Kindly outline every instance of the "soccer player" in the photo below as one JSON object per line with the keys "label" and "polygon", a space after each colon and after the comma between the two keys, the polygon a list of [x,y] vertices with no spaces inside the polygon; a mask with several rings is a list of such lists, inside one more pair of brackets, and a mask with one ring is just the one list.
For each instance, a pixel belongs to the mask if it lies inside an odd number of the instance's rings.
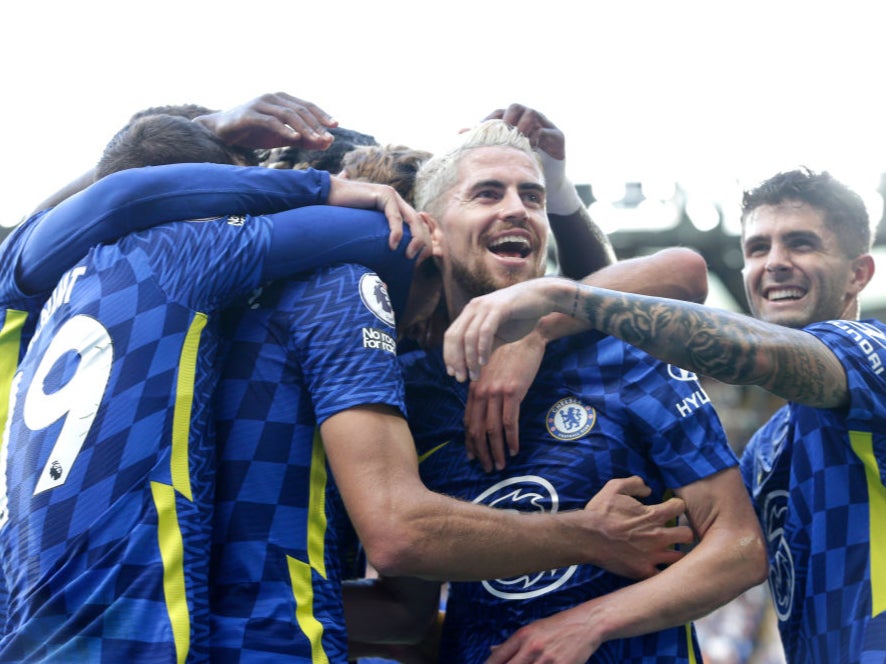
{"label": "soccer player", "polygon": [[742,472],[762,524],[769,551],[769,580],[788,662],[883,661],[886,645],[882,544],[878,536],[886,498],[883,482],[883,433],[886,420],[886,325],[874,319],[859,320],[859,294],[869,283],[874,272],[869,218],[861,197],[828,174],[801,169],[777,174],[744,194],[742,208],[745,289],[754,318],[668,300],[639,297],[547,279],[502,291],[469,305],[447,339],[447,364],[458,377],[485,361],[493,333],[506,340],[523,334],[541,314],[554,310],[570,313],[601,331],[616,335],[664,359],[731,384],[756,384],[789,401],[752,438],[742,456]]}
{"label": "soccer player", "polygon": [[[226,311],[225,324],[231,344],[215,403],[218,424],[219,470],[211,572],[212,656],[222,661],[249,661],[265,657],[282,662],[345,662],[348,656],[340,586],[340,515],[328,492],[333,481],[372,565],[385,575],[408,574],[441,579],[477,579],[560,566],[557,560],[589,557],[624,574],[643,576],[655,571],[640,560],[673,561],[682,554],[645,543],[648,521],[680,507],[671,501],[646,509],[630,497],[647,493],[636,476],[608,485],[596,496],[585,496],[613,538],[598,538],[570,524],[575,509],[556,515],[526,515],[457,501],[429,491],[419,479],[414,443],[406,423],[403,387],[396,355],[395,321],[407,326],[413,314],[390,301],[380,277],[361,265],[344,263],[261,289],[240,311]],[[689,533],[664,530],[655,536],[680,542]],[[630,542],[619,540],[632,521]]]}
{"label": "soccer player", "polygon": [[[63,276],[41,313],[38,328],[12,382],[9,415],[2,451],[3,485],[0,494],[0,548],[11,597],[7,633],[0,645],[0,659],[15,661],[35,656],[115,662],[125,657],[183,660],[189,654],[207,656],[208,604],[207,577],[211,507],[214,490],[214,450],[208,427],[208,394],[216,380],[214,315],[221,305],[267,280],[282,276],[299,267],[287,253],[304,239],[269,217],[224,216],[198,222],[169,225],[128,235],[114,244],[98,246]],[[301,204],[349,200],[351,204],[391,209],[398,219],[413,213],[390,188],[336,180],[321,171],[278,173],[301,182],[290,190]],[[77,199],[70,199],[47,213],[40,225],[27,225],[33,234]],[[189,131],[209,133],[205,128],[178,118]],[[160,115],[138,121],[153,124]]]}
{"label": "soccer player", "polygon": [[[590,333],[549,344],[536,379],[519,409],[520,452],[490,474],[477,462],[465,463],[463,411],[468,387],[448,378],[440,351],[419,352],[403,359],[408,412],[419,455],[422,480],[434,489],[463,499],[511,510],[554,512],[581,504],[612,478],[642,475],[652,489],[652,499],[660,499],[672,491],[684,499],[698,542],[685,557],[653,577],[636,583],[594,566],[565,566],[545,573],[450,584],[441,644],[441,661],[480,662],[519,628],[545,616],[601,605],[613,608],[612,618],[601,615],[596,629],[577,621],[548,640],[571,661],[585,661],[596,652],[601,659],[623,662],[666,657],[671,661],[691,662],[701,656],[689,621],[734,598],[766,575],[763,541],[742,483],[737,464],[718,419],[694,375],[655,360],[614,338]],[[465,136],[463,145],[426,163],[419,175],[415,203],[432,227],[432,249],[442,273],[447,309],[454,316],[475,296],[543,275],[546,239],[545,192],[538,162],[526,139],[501,122],[491,121]]]}
{"label": "soccer player", "polygon": [[[80,604],[81,584],[65,585],[70,594],[36,600],[37,619],[17,629],[1,646],[13,657],[32,648],[63,656],[86,652],[87,657],[114,660],[121,656],[202,656],[205,559],[200,560],[213,478],[208,436],[194,435],[207,424],[203,390],[195,385],[192,400],[187,389],[192,379],[208,387],[214,378],[206,355],[215,339],[208,327],[197,346],[190,323],[213,325],[193,309],[203,301],[211,311],[226,297],[216,290],[241,292],[255,281],[259,265],[255,260],[225,274],[217,271],[224,259],[211,254],[207,258],[222,286],[208,279],[196,281],[158,270],[172,258],[185,258],[201,233],[234,238],[269,228],[277,246],[282,226],[270,218],[238,218],[160,227],[96,249],[70,273],[22,366],[22,386],[14,391],[13,446],[8,447],[16,481],[10,493],[13,541],[29,536],[24,520],[43,517],[43,507],[76,537],[77,528],[95,526],[89,542],[102,541],[89,555],[114,564],[109,569],[90,559],[90,574],[78,579],[86,587],[114,590],[93,604]],[[391,444],[387,434],[404,430],[399,417],[375,417],[371,405],[367,411],[332,417],[331,441],[379,445],[369,459],[347,460],[344,485],[365,500],[348,499],[373,560],[385,570],[448,569],[453,566],[473,577],[492,567],[511,571],[538,568],[550,561],[592,558],[638,573],[650,573],[656,562],[679,556],[662,548],[687,536],[683,529],[662,529],[658,524],[680,512],[681,503],[673,500],[660,508],[645,508],[629,496],[644,491],[641,481],[627,482],[598,501],[592,510],[548,519],[521,519],[433,495],[418,483],[411,438]],[[87,396],[79,424],[95,419],[82,446],[53,443],[56,423],[32,419],[30,404],[51,399],[59,409],[82,392],[74,387],[85,376],[84,386],[95,390],[104,374],[114,397],[96,409]],[[67,454],[46,461],[49,487],[30,497],[26,486],[37,479],[18,480],[29,468],[18,444],[20,434]],[[130,273],[119,279],[118,268],[146,276],[136,297],[99,296],[89,287],[102,285],[102,276],[111,277],[114,287],[131,285]],[[392,310],[380,280],[362,270],[363,294],[384,323]],[[152,333],[163,329],[169,341],[111,351],[105,342],[123,332],[122,344],[135,342],[149,319]],[[88,345],[97,362],[76,360],[76,344],[75,326],[82,326],[99,342]],[[451,557],[428,549],[430,533],[454,543],[466,537],[465,551]],[[52,622],[67,624],[75,634],[60,634],[56,642],[34,644],[32,636]],[[261,278],[281,277],[292,266],[271,250]],[[383,328],[366,330],[365,349],[390,355]],[[298,593],[312,595],[297,564],[283,560]],[[174,349],[173,356],[138,368],[142,347],[147,354]],[[128,469],[95,485],[96,474],[120,460]],[[310,604],[300,604],[298,615],[305,618],[309,637],[317,634]],[[129,321],[129,312],[147,299],[157,300],[141,320]],[[119,489],[131,509],[101,511]],[[89,486],[89,499],[75,508],[74,485]],[[551,536],[565,536],[570,543],[554,553],[546,544]],[[395,497],[395,513],[387,515],[371,507]],[[20,557],[9,562],[15,582],[22,582]],[[497,544],[515,539],[513,551],[502,557]],[[142,373],[151,404],[137,395]],[[358,477],[371,468],[379,481],[370,484]],[[383,190],[371,187],[373,203],[384,204]],[[182,377],[179,358],[191,367],[190,378]],[[78,549],[72,556],[72,567],[85,565]],[[91,524],[80,510],[100,510]],[[156,426],[166,430],[172,442],[156,437]],[[628,529],[635,537],[630,543],[618,543]],[[98,427],[114,438],[90,437]],[[615,542],[609,543],[599,532],[615,533]],[[391,542],[390,525],[396,526],[397,542]],[[59,552],[56,548],[44,554],[49,561]],[[486,554],[480,562],[473,560],[478,549]],[[249,245],[239,248],[242,256],[250,256]],[[49,431],[28,431],[45,423]],[[117,321],[117,304],[126,310]],[[389,472],[399,476],[400,482],[391,482]],[[90,623],[79,634],[81,619]],[[70,508],[77,518],[66,521]],[[38,379],[48,370],[48,383]],[[69,432],[67,417],[61,433]]]}
{"label": "soccer player", "polygon": [[[95,181],[97,169],[93,169],[44,201],[5,240],[0,250],[4,270],[0,276],[0,432],[4,427],[12,378],[35,327],[37,313],[62,274],[86,253],[91,245],[111,240],[139,228],[177,219],[225,214],[231,210],[249,210],[255,213],[276,212],[297,205],[305,193],[300,179],[257,169],[236,171],[227,166],[195,172],[192,166],[167,170],[160,168],[147,172],[119,174],[95,188],[89,197],[77,199],[42,223],[47,211]],[[337,124],[330,116],[314,105],[282,92],[264,95],[233,109],[218,112],[191,104],[148,108],[135,114],[130,122],[147,115],[171,114],[193,120],[212,134],[189,132],[214,154],[221,153],[224,160],[250,161],[250,149],[278,145],[302,145],[315,148],[327,146],[332,137],[326,129]],[[0,634],[5,626],[6,602],[5,583],[0,583]],[[391,244],[395,247],[401,235],[402,220],[392,219]],[[100,200],[110,214],[95,217],[95,200]],[[183,147],[175,146],[165,156],[180,155]],[[325,247],[325,236],[314,236]]]}

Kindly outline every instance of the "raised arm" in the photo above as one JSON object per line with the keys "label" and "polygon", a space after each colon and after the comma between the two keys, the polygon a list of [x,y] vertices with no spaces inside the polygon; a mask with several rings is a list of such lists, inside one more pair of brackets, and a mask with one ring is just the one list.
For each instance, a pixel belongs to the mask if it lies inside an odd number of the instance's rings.
{"label": "raised arm", "polygon": [[[274,213],[303,206],[327,203],[343,207],[374,209],[386,213],[389,225],[388,246],[396,247],[402,238],[404,220],[415,229],[406,255],[415,256],[426,243],[424,228],[414,211],[389,187],[339,179],[321,171],[283,170],[213,164],[174,164],[120,171],[105,177],[47,212],[34,229],[23,249],[17,275],[22,291],[36,293],[54,286],[61,274],[93,245],[112,240],[128,233],[171,221],[240,213],[261,214]],[[373,227],[363,231],[358,225],[342,226],[329,225],[309,230],[319,255],[324,248],[348,241],[376,242],[377,233]],[[295,217],[303,225],[289,232],[301,231],[313,222],[309,217]],[[332,260],[355,260],[360,256],[347,253],[339,257],[331,253]]]}
{"label": "raised arm", "polygon": [[194,120],[207,128],[227,144],[247,148],[269,148],[289,146],[300,146],[307,149],[326,150],[335,138],[327,129],[338,126],[338,122],[326,112],[311,102],[302,100],[284,92],[265,94],[233,109],[197,116]]}
{"label": "raised arm", "polygon": [[[478,459],[486,471],[490,471],[493,467],[504,468],[507,454],[514,455],[519,451],[519,420],[520,404],[535,377],[548,341],[587,329],[588,323],[560,314],[551,314],[543,320],[535,331],[519,342],[498,347],[476,381],[472,381],[465,413],[466,446],[469,457]],[[692,250],[676,247],[661,250],[651,255],[617,262],[588,275],[582,282],[612,289],[703,302],[707,295],[707,269],[703,257]]]}
{"label": "raised arm", "polygon": [[[337,121],[313,103],[302,100],[283,92],[265,94],[241,105],[224,111],[215,111],[196,116],[193,121],[201,124],[228,145],[251,149],[291,146],[303,146],[309,149],[326,149],[333,142],[333,136],[325,129],[337,126]],[[53,207],[95,182],[95,170],[90,169],[40,203],[31,214]]]}
{"label": "raised arm", "polygon": [[505,109],[498,109],[489,114],[486,119],[501,119],[515,127],[528,138],[540,156],[545,177],[547,214],[556,242],[561,273],[571,278],[579,279],[615,262],[615,253],[609,240],[590,215],[573,184],[566,175],[565,135],[548,118],[538,111],[519,104],[511,104]]}
{"label": "raised arm", "polygon": [[758,385],[782,398],[815,407],[834,408],[847,404],[848,395],[845,371],[833,352],[812,334],[756,320],[748,316],[681,301],[637,295],[592,287],[557,278],[543,278],[514,286],[471,301],[446,334],[444,353],[448,369],[460,380],[478,373],[496,344],[517,339],[534,330],[539,318],[553,312],[568,315],[600,331],[617,337],[640,348],[664,361],[711,377],[726,383]]}

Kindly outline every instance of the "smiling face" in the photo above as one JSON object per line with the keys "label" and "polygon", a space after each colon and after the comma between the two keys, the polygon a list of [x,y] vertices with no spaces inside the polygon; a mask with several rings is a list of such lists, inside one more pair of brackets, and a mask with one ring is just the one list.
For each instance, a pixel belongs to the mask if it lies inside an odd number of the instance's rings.
{"label": "smiling face", "polygon": [[756,318],[789,327],[801,328],[814,322],[840,318],[855,318],[857,311],[857,295],[871,277],[866,271],[870,257],[849,258],[841,247],[837,236],[826,224],[823,212],[805,203],[788,201],[778,205],[761,205],[750,212],[745,219],[743,231],[744,277],[745,289],[751,311]]}
{"label": "smiling face", "polygon": [[450,316],[455,316],[471,298],[544,274],[546,253],[547,227],[543,178],[539,164],[530,155],[511,147],[483,147],[469,150],[458,163],[458,176],[456,182],[444,196],[436,217],[432,234],[434,254],[440,264]]}

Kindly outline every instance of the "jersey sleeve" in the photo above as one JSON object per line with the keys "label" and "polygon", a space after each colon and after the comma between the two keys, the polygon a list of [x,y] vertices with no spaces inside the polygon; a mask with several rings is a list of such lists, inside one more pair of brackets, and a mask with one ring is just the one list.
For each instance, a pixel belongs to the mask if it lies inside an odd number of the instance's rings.
{"label": "jersey sleeve", "polygon": [[264,270],[264,278],[272,280],[339,263],[357,263],[367,267],[378,274],[386,284],[391,301],[396,311],[402,311],[407,298],[415,259],[407,259],[404,254],[412,236],[408,228],[404,226],[404,237],[394,252],[387,246],[390,231],[385,215],[377,211],[331,206],[307,206],[267,216],[271,219],[273,226],[271,245]]}
{"label": "jersey sleeve", "polygon": [[803,329],[819,338],[836,355],[845,370],[850,398],[849,409],[846,424],[850,431],[872,433],[873,451],[880,469],[881,481],[886,485],[886,438],[881,434],[886,428],[886,356],[886,325],[872,319],[864,321],[835,320],[813,325]]}
{"label": "jersey sleeve", "polygon": [[383,284],[375,273],[356,265],[340,265],[317,271],[310,279],[299,282],[305,290],[301,301],[304,308],[295,319],[299,321],[294,344],[300,357],[300,363],[308,390],[312,397],[318,425],[340,411],[366,404],[386,404],[405,414],[405,400],[403,382],[396,356],[393,315]]}
{"label": "jersey sleeve", "polygon": [[62,273],[81,258],[91,246],[116,239],[126,234],[170,221],[196,219],[231,214],[266,214],[300,206],[324,203],[328,197],[330,182],[328,173],[311,169],[303,170],[268,169],[259,167],[241,167],[219,164],[175,164],[126,170],[109,175],[64,201],[46,213],[22,249],[18,276],[21,288],[27,292],[39,292],[54,287]]}

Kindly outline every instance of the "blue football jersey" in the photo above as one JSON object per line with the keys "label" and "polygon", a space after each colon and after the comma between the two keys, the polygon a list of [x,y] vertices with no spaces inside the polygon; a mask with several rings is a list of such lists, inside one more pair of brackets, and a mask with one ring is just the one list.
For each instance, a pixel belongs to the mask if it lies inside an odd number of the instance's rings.
{"label": "blue football jersey", "polygon": [[363,404],[386,404],[403,410],[403,387],[395,352],[394,316],[383,281],[374,273],[355,264],[324,268],[306,277],[262,288],[244,308],[225,312],[224,325],[230,348],[215,402],[219,451],[218,485],[211,570],[213,659],[228,662],[347,662],[347,648],[341,599],[338,533],[326,495],[331,481],[317,427],[331,415]]}
{"label": "blue football jersey", "polygon": [[850,399],[847,409],[819,409],[790,403],[781,409],[754,435],[742,455],[742,472],[753,499],[767,541],[770,563],[769,579],[782,640],[789,662],[886,662],[886,529],[886,368],[886,325],[876,320],[820,322],[805,329],[825,343],[840,360],[846,372]]}
{"label": "blue football jersey", "polygon": [[[14,375],[35,328],[38,315],[46,295],[28,295],[22,292],[15,278],[14,266],[18,263],[21,251],[42,213],[30,218],[14,229],[0,245],[0,289],[0,432],[5,430],[8,412],[8,402]],[[4,576],[0,566],[0,636],[5,632],[8,595]],[[4,457],[2,451],[4,436],[0,441],[0,475],[5,475]]]}
{"label": "blue football jersey", "polygon": [[226,218],[203,222],[171,224],[128,236],[115,244],[98,246],[63,276],[41,312],[38,328],[14,378],[4,454],[6,466],[0,509],[0,556],[10,592],[8,632],[0,644],[0,661],[48,658],[59,662],[183,661],[188,654],[197,659],[208,656],[208,566],[215,458],[208,407],[218,374],[215,356],[218,335],[213,332],[212,311],[260,284],[273,223],[267,218]]}
{"label": "blue football jersey", "polygon": [[[718,418],[695,375],[661,362],[617,339],[590,332],[554,342],[548,348],[535,382],[522,402],[520,412],[520,450],[503,471],[488,473],[465,458],[463,416],[468,387],[447,377],[440,353],[413,353],[403,358],[410,423],[418,450],[422,480],[433,490],[503,509],[546,512],[583,508],[608,480],[637,474],[652,488],[651,502],[665,498],[669,489],[679,488],[737,464]],[[531,575],[473,583],[451,583],[447,601],[440,662],[485,662],[491,646],[502,643],[523,625],[623,587],[631,581],[590,565],[576,565]],[[702,662],[692,626],[688,625],[633,638],[605,642],[589,661],[612,663]]]}

